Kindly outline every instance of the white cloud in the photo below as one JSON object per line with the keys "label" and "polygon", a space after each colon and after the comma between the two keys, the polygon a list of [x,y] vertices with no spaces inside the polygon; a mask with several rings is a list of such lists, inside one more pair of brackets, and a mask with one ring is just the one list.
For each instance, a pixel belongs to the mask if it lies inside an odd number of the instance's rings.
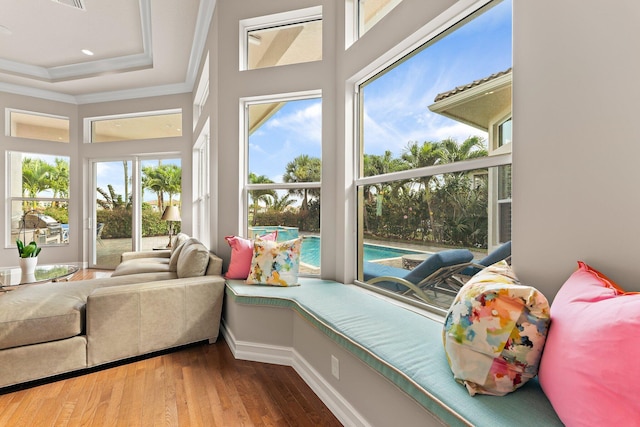
{"label": "white cloud", "polygon": [[321,141],[322,111],[321,102],[315,102],[303,109],[297,109],[286,115],[279,115],[273,118],[266,123],[268,129],[279,130],[287,133],[301,143],[312,142],[319,145]]}

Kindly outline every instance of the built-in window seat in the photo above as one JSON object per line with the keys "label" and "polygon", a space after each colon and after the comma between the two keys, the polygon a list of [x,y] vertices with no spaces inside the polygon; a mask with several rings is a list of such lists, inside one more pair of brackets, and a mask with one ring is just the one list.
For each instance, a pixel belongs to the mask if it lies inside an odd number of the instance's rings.
{"label": "built-in window seat", "polygon": [[[301,286],[286,288],[246,285],[241,281],[228,280],[225,305],[242,306],[244,310],[242,316],[246,317],[252,307],[256,310],[274,307],[291,311],[327,337],[392,383],[447,425],[508,426],[549,426],[562,425],[536,380],[532,380],[516,391],[504,397],[482,395],[470,396],[464,386],[455,382],[446,360],[442,342],[442,323],[421,314],[385,300],[358,287],[320,279],[301,278]],[[269,317],[259,321],[255,317],[252,321],[258,330],[270,322]],[[226,329],[239,320],[224,319]],[[284,328],[285,319],[272,327]],[[263,332],[248,340],[260,340],[260,334],[267,334],[263,328]],[[374,419],[370,424],[378,425]]]}

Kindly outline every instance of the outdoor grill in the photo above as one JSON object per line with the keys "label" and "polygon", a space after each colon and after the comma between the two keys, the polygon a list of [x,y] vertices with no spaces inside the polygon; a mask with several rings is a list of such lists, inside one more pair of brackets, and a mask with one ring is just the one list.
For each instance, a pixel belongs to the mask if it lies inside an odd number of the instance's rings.
{"label": "outdoor grill", "polygon": [[47,215],[40,214],[34,213],[30,213],[25,216],[24,221],[25,221],[24,226],[25,229],[33,229],[48,230],[47,235],[56,235],[61,233],[62,227],[60,223],[53,218]]}

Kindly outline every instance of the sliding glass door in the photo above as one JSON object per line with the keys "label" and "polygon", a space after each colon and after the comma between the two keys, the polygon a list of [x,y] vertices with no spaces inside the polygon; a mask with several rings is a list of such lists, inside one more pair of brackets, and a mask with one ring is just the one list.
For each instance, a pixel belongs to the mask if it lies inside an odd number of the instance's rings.
{"label": "sliding glass door", "polygon": [[97,268],[113,269],[118,265],[123,252],[139,250],[154,250],[166,248],[174,235],[180,230],[181,187],[181,163],[179,158],[149,158],[133,157],[114,160],[97,160],[92,163],[94,209],[89,220],[90,252],[90,266]]}

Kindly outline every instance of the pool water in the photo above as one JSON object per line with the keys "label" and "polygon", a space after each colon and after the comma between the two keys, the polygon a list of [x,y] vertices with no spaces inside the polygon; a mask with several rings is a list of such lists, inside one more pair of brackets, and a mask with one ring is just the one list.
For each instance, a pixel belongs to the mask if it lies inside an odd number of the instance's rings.
{"label": "pool water", "polygon": [[[389,247],[364,243],[364,261],[370,261],[389,258],[394,258],[409,254],[417,254],[422,252]],[[313,236],[305,236],[302,243],[301,256],[301,262],[317,267],[320,267],[320,238]]]}

